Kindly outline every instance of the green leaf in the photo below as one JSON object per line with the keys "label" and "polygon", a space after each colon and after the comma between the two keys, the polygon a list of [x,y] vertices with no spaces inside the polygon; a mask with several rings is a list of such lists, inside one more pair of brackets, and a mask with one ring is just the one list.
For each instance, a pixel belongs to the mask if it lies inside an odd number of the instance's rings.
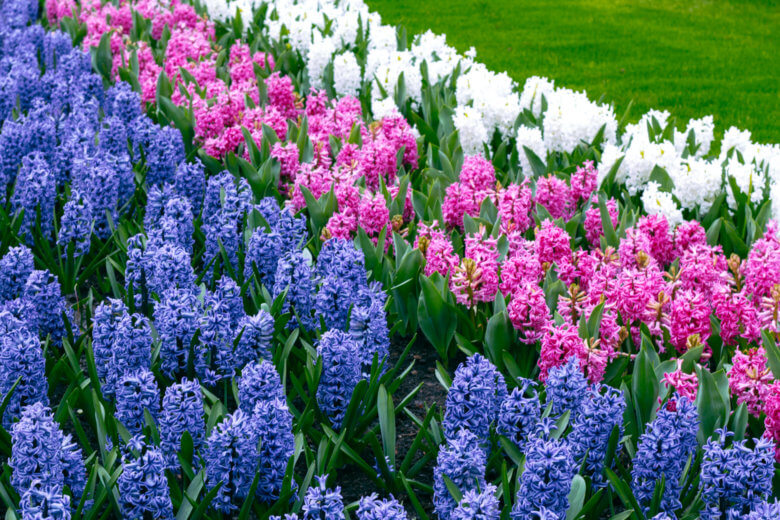
{"label": "green leaf", "polygon": [[513,342],[514,336],[513,328],[507,312],[503,311],[492,316],[488,321],[485,335],[486,353],[491,362],[492,362],[500,368],[502,364],[503,352],[509,351]]}
{"label": "green leaf", "polygon": [[380,385],[377,400],[377,407],[385,457],[389,457],[391,466],[395,468],[395,443],[396,439],[395,418],[395,412],[392,397],[388,395],[384,385]]}
{"label": "green leaf", "polygon": [[543,161],[538,157],[533,150],[526,146],[523,146],[524,151],[528,160],[532,170],[535,177],[543,177],[547,172],[547,167]]}
{"label": "green leaf", "polygon": [[700,424],[699,433],[699,439],[702,443],[712,435],[716,428],[727,425],[728,407],[718,389],[715,378],[712,373],[705,369],[697,368],[699,382],[699,386],[697,394],[698,408]]}
{"label": "green leaf", "polygon": [[619,245],[619,241],[606,204],[606,198],[604,194],[600,192],[599,197],[599,207],[605,241],[610,247],[617,248]]}
{"label": "green leaf", "polygon": [[638,423],[641,432],[644,430],[644,426],[649,422],[656,404],[659,390],[659,384],[655,374],[653,359],[655,352],[651,342],[643,333],[641,349],[635,360],[633,376],[631,381],[632,391]]}
{"label": "green leaf", "polygon": [[579,474],[574,476],[568,497],[569,503],[569,507],[566,514],[566,520],[574,520],[582,509],[587,488],[585,480]]}
{"label": "green leaf", "polygon": [[769,330],[762,330],[762,342],[766,355],[768,364],[772,373],[776,379],[780,379],[780,350],[777,345],[776,341],[772,334]]}
{"label": "green leaf", "polygon": [[658,166],[655,166],[650,174],[649,181],[658,183],[660,187],[659,190],[663,192],[672,193],[674,189],[674,183],[672,179],[666,171],[666,170]]}

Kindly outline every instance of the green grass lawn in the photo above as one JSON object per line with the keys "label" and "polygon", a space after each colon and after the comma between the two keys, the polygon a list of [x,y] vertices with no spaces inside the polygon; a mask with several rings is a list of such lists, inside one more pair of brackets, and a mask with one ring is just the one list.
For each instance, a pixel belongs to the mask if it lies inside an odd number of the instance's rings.
{"label": "green grass lawn", "polygon": [[495,71],[506,71],[522,85],[526,77],[533,75],[547,76],[560,85],[579,90],[585,89],[593,100],[601,97],[614,104],[619,118],[633,99],[630,118],[634,120],[651,108],[669,110],[682,124],[690,118],[713,114],[720,135],[730,124],[751,130],[755,141],[780,143],[780,8],[775,0],[687,0],[481,0],[367,0],[370,7],[382,15],[384,23],[404,25],[411,34],[430,30],[447,35],[448,42],[462,52],[474,45],[479,60]]}

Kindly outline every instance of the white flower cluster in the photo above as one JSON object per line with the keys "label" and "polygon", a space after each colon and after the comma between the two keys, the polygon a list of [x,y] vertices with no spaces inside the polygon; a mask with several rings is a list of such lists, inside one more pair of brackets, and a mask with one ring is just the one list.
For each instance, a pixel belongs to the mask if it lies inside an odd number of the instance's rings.
{"label": "white flower cluster", "polygon": [[[670,113],[652,110],[620,133],[613,107],[591,101],[585,93],[558,87],[548,78],[528,77],[522,89],[505,73],[494,73],[478,62],[473,48],[463,56],[446,43],[446,37],[429,32],[416,36],[408,49],[399,49],[396,28],[382,24],[380,15],[370,11],[364,0],[203,0],[212,17],[226,22],[239,10],[246,20],[253,9],[268,4],[265,25],[271,39],[283,39],[305,59],[309,84],[322,89],[329,64],[333,74],[333,88],[338,95],[356,95],[365,90],[370,91],[373,116],[378,119],[395,111],[395,98],[402,77],[405,96],[416,110],[422,101],[423,70],[431,83],[450,81],[456,70],[461,71],[455,82],[454,124],[465,154],[481,153],[497,132],[505,142],[515,137],[521,169],[528,175],[532,170],[524,146],[546,161],[549,154],[570,153],[580,145],[591,143],[603,128],[599,177],[602,181],[618,160],[622,160],[614,177],[633,195],[640,194],[646,211],[664,214],[671,222],[680,222],[684,210],[707,211],[725,189],[730,207],[737,203],[728,178],[756,204],[769,197],[778,202],[773,205],[773,216],[780,219],[780,147],[752,143],[750,132],[731,128],[724,134],[719,157],[711,157],[714,134],[713,116],[690,120],[684,132],[670,127]],[[653,182],[655,168],[662,168],[674,184]],[[533,118],[522,120],[531,126],[514,127],[523,110]],[[365,55],[358,49],[365,42]]]}

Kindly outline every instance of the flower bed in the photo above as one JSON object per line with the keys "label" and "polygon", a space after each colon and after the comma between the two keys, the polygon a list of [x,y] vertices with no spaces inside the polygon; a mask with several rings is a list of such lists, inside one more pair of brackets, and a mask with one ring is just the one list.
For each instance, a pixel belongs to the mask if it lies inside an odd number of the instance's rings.
{"label": "flower bed", "polygon": [[[44,28],[37,24],[37,2],[4,2],[0,65],[4,69],[0,169],[5,190],[0,264],[3,454],[9,458],[0,481],[0,499],[23,518],[206,517],[407,518],[776,518],[780,400],[778,329],[780,237],[771,215],[777,147],[751,144],[747,136],[731,129],[713,156],[711,120],[692,121],[683,133],[668,124],[668,115],[654,111],[635,125],[619,125],[611,108],[534,77],[522,89],[429,34],[410,39],[356,3],[91,2],[47,1]],[[418,377],[412,353],[421,348],[436,351],[437,369]],[[424,386],[441,384],[447,401],[414,407]]]}

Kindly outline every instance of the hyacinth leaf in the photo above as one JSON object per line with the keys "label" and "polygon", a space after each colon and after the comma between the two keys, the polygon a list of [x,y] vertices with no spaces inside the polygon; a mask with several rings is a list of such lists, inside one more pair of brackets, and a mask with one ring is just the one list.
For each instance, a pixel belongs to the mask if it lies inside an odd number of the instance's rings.
{"label": "hyacinth leaf", "polygon": [[778,346],[775,338],[769,330],[763,330],[761,334],[762,336],[762,344],[765,351],[768,365],[775,378],[780,379],[780,349]]}
{"label": "hyacinth leaf", "polygon": [[566,520],[573,520],[578,517],[583,507],[587,486],[585,480],[578,474],[574,476],[571,484],[571,488],[568,497],[569,507],[566,513]]}
{"label": "hyacinth leaf", "polygon": [[659,184],[659,191],[670,193],[672,193],[674,189],[674,183],[672,179],[666,170],[656,165],[651,172],[649,179],[650,182],[655,182]]}
{"label": "hyacinth leaf", "polygon": [[633,513],[633,510],[629,510],[622,512],[612,516],[609,520],[625,520],[631,517]]}
{"label": "hyacinth leaf", "polygon": [[428,277],[421,275],[419,279],[422,290],[420,294],[418,305],[418,319],[420,327],[428,340],[432,343],[442,359],[447,360],[449,346],[455,334],[457,322],[450,313],[451,305],[445,301],[438,289]]}
{"label": "hyacinth leaf", "polygon": [[598,200],[603,232],[603,238],[608,246],[616,248],[619,244],[619,240],[611,219],[606,203],[606,199],[603,193],[599,193]]}
{"label": "hyacinth leaf", "polygon": [[642,511],[627,482],[614,473],[611,469],[605,467],[605,473],[610,483],[621,501],[627,509],[623,514],[628,514],[623,518],[632,518],[635,520],[646,520]]}
{"label": "hyacinth leaf", "polygon": [[380,385],[377,400],[377,404],[380,428],[385,456],[390,457],[390,465],[395,467],[395,445],[396,439],[395,412],[392,397],[387,392],[384,385]]}
{"label": "hyacinth leaf", "polygon": [[509,457],[515,465],[519,467],[523,465],[525,456],[514,443],[510,440],[503,436],[499,436],[499,441],[504,451]]}
{"label": "hyacinth leaf", "polygon": [[185,491],[184,498],[176,515],[176,520],[187,520],[192,512],[202,489],[204,485],[204,472],[200,471],[192,480]]}
{"label": "hyacinth leaf", "polygon": [[429,518],[426,512],[413,489],[410,483],[402,472],[399,476],[402,484],[412,505],[420,519],[421,520],[428,520]]}
{"label": "hyacinth leaf", "polygon": [[532,150],[528,146],[523,146],[524,152],[528,160],[534,175],[537,178],[545,176],[547,173],[547,167],[542,159]]}
{"label": "hyacinth leaf", "polygon": [[631,382],[637,421],[642,433],[645,426],[651,419],[659,391],[659,384],[655,372],[653,358],[657,356],[649,339],[643,333],[641,349],[635,360],[632,380]]}
{"label": "hyacinth leaf", "polygon": [[485,343],[486,347],[485,351],[491,361],[500,369],[503,365],[502,361],[504,352],[508,352],[513,342],[513,328],[507,312],[503,311],[493,315],[488,321],[487,327],[485,333]]}
{"label": "hyacinth leaf", "polygon": [[744,439],[748,421],[748,411],[745,403],[740,403],[734,411],[731,417],[731,425],[730,429],[734,434],[734,442],[738,442]]}
{"label": "hyacinth leaf", "polygon": [[7,508],[6,518],[18,520],[18,516],[17,516],[15,511],[16,507],[15,503],[18,502],[18,498],[13,498],[11,494],[13,492],[12,488],[10,494],[9,491],[0,480],[0,496],[3,502]]}
{"label": "hyacinth leaf", "polygon": [[[698,408],[700,424],[698,439],[703,444],[713,433],[719,427],[726,426],[728,414],[728,404],[725,403],[720,391],[714,375],[707,370],[698,369],[697,373],[699,380],[699,389],[697,393]],[[719,374],[724,374],[720,370]]]}

